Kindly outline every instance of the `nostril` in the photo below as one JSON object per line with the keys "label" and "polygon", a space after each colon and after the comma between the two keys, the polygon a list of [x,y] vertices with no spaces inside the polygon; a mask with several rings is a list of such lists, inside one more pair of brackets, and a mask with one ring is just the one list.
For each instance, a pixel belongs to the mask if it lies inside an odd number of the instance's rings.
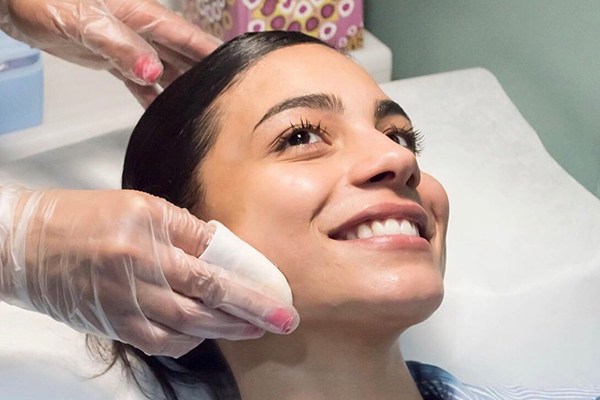
{"label": "nostril", "polygon": [[406,184],[407,186],[412,188],[416,188],[418,184],[417,179],[417,178],[413,173],[409,179]]}
{"label": "nostril", "polygon": [[369,180],[371,182],[378,182],[383,180],[387,178],[392,179],[394,178],[395,174],[394,172],[388,171],[376,175]]}

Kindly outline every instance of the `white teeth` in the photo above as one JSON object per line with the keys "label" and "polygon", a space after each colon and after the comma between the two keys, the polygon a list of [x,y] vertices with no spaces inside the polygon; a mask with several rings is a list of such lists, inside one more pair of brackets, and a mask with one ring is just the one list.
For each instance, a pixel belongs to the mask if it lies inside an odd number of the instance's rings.
{"label": "white teeth", "polygon": [[345,239],[348,240],[367,238],[375,236],[398,235],[419,236],[419,228],[414,224],[406,220],[398,220],[390,218],[383,221],[376,220],[371,222],[366,222],[361,224],[356,228],[347,232]]}
{"label": "white teeth", "polygon": [[406,220],[403,220],[401,224],[400,225],[401,234],[412,236],[417,236],[418,232],[416,228],[413,224]]}
{"label": "white teeth", "polygon": [[382,236],[387,234],[387,231],[382,223],[378,221],[374,221],[372,224],[371,228],[373,232],[374,236]]}
{"label": "white teeth", "polygon": [[364,223],[359,225],[357,233],[358,238],[366,238],[371,237],[373,236],[373,232],[370,227],[366,224],[365,225]]}
{"label": "white teeth", "polygon": [[384,224],[386,232],[391,235],[396,234],[401,234],[400,224],[397,220],[393,219],[387,219]]}

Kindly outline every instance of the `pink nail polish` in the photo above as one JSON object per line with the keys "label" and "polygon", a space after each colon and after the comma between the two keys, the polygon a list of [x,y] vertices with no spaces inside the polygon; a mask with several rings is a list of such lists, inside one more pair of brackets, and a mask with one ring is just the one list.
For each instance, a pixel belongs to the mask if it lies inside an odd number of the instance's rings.
{"label": "pink nail polish", "polygon": [[289,333],[291,326],[293,322],[293,316],[289,312],[284,309],[276,309],[268,318],[268,323],[281,329],[285,333]]}
{"label": "pink nail polish", "polygon": [[136,62],[133,68],[134,74],[143,80],[148,83],[153,83],[161,75],[162,71],[162,65],[152,56],[148,55],[141,58]]}

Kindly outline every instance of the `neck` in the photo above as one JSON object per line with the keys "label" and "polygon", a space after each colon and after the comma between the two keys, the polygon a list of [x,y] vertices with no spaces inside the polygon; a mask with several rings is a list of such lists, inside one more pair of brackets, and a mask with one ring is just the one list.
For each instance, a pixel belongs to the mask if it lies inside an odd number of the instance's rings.
{"label": "neck", "polygon": [[245,341],[234,341],[218,340],[218,344],[230,366],[239,388],[242,400],[355,400],[367,398],[377,400],[422,400],[401,353],[397,334],[386,337],[380,335],[376,336],[369,332],[361,332],[357,329],[342,329],[338,326],[329,328],[315,328],[305,327],[301,325],[295,332],[286,336],[267,333],[260,339]]}

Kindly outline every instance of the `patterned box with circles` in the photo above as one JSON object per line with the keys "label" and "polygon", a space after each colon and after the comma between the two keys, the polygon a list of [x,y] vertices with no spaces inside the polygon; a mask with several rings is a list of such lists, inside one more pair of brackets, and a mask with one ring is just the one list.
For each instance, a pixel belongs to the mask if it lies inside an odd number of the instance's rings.
{"label": "patterned box with circles", "polygon": [[300,31],[323,40],[338,49],[345,50],[354,50],[363,46],[363,0],[182,0],[183,8],[185,17],[199,26],[204,30],[225,41],[246,32],[273,30],[281,30]]}

